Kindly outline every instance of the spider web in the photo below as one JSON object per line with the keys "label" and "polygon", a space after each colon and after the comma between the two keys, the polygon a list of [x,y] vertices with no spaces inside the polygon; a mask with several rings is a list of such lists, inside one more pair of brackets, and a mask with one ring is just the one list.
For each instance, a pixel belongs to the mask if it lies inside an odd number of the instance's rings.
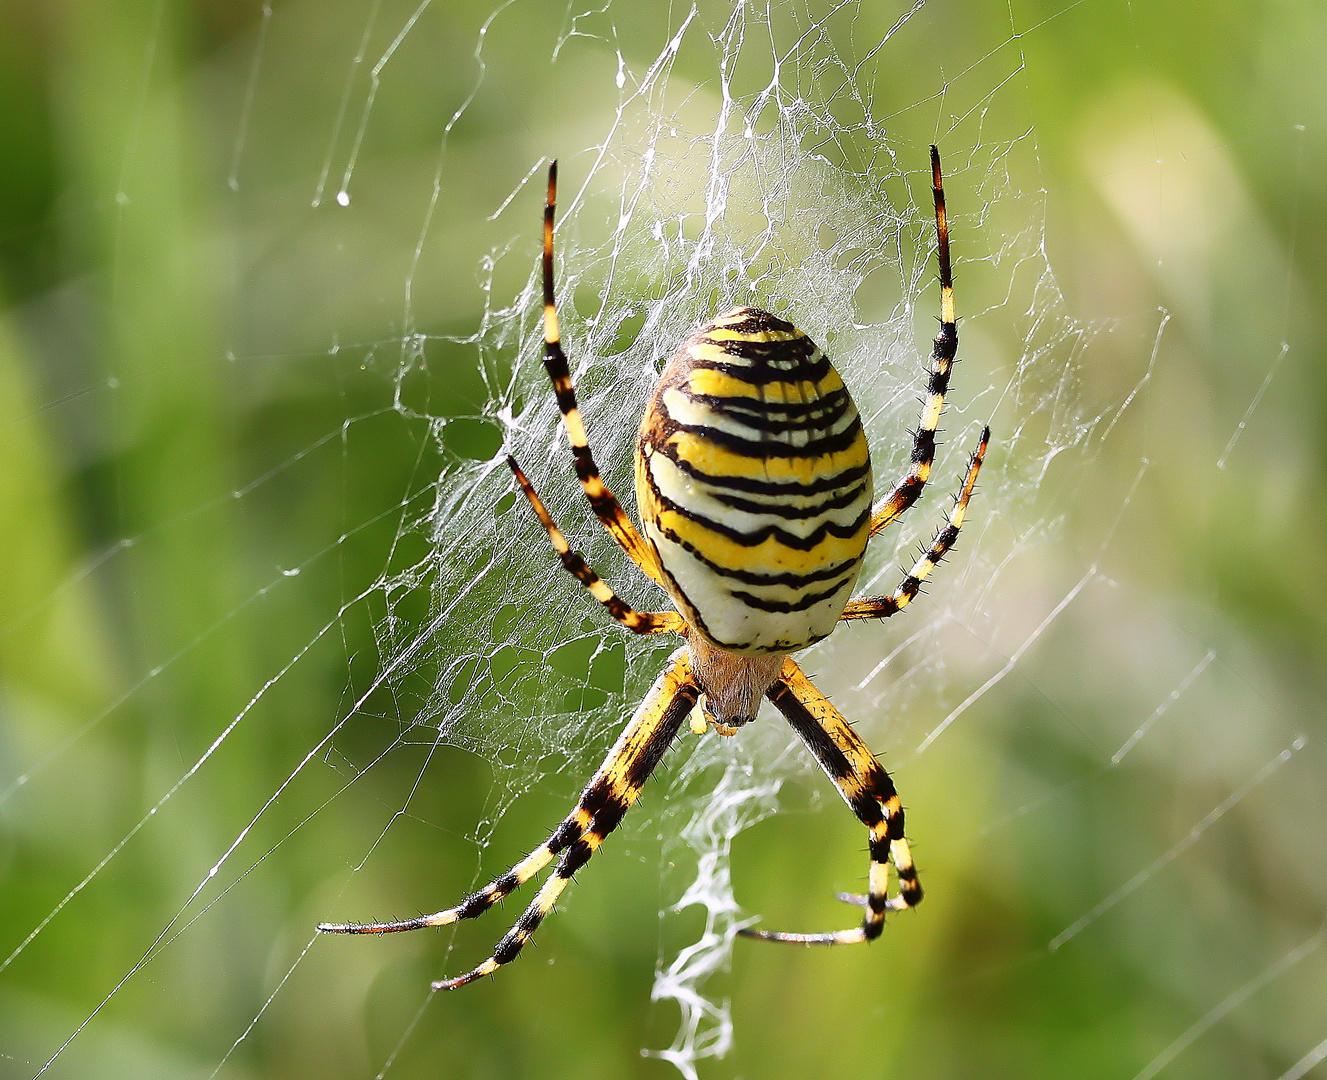
{"label": "spider web", "polygon": [[[14,1075],[80,1075],[111,1050],[118,1007],[222,933],[246,949],[266,866],[292,850],[321,862],[317,888],[254,954],[261,991],[228,1008],[200,1006],[218,1025],[189,1067],[161,1063],[162,1075],[249,1076],[252,1047],[278,1041],[303,1002],[345,979],[362,1001],[383,964],[380,940],[319,940],[314,922],[403,914],[396,867],[439,837],[446,876],[410,878],[408,904],[451,903],[459,863],[475,888],[543,838],[530,804],[563,813],[674,646],[623,634],[558,570],[541,531],[512,487],[500,450],[516,454],[575,547],[637,608],[661,604],[585,509],[540,361],[539,220],[546,153],[561,159],[557,276],[563,332],[593,447],[610,487],[627,495],[637,417],[664,361],[695,325],[735,303],[757,304],[792,318],[832,356],[864,415],[881,489],[905,467],[937,309],[927,144],[941,145],[953,234],[961,344],[934,482],[924,502],[873,546],[859,592],[886,592],[932,533],[982,424],[991,423],[994,443],[960,546],[913,609],[881,626],[846,627],[799,659],[899,778],[922,859],[951,890],[974,890],[1011,918],[1018,894],[1049,882],[1069,914],[1033,950],[991,964],[1051,963],[1102,923],[1139,966],[1156,941],[1124,930],[1117,911],[1239,813],[1249,834],[1281,828],[1306,781],[1295,760],[1310,742],[1236,632],[1149,596],[1130,522],[1152,467],[1131,435],[1135,415],[1156,400],[1173,314],[1200,302],[1183,294],[1130,301],[1114,321],[1073,318],[1046,248],[1048,197],[1025,88],[1031,20],[943,35],[946,16],[923,6],[700,4],[647,13],[622,4],[552,11],[510,0],[476,16],[374,0],[342,21],[268,4],[242,45],[199,77],[222,88],[230,151],[224,173],[256,255],[226,356],[236,384],[266,400],[332,386],[324,429],[293,433],[219,505],[238,522],[290,497],[305,466],[327,453],[340,458],[343,515],[317,549],[294,551],[208,627],[145,663],[140,676],[48,745],[24,747],[0,797],[13,817],[50,813],[59,787],[99,734],[231,622],[282,614],[281,590],[334,598],[196,745],[150,765],[142,806],[113,837],[90,830],[83,858],[33,924],[17,930],[2,969],[40,962],[43,939],[63,920],[91,918],[86,905],[144,845],[177,863],[154,925],[134,928],[128,958],[94,973],[94,1007],[46,1017],[13,1045]],[[728,991],[736,930],[775,913],[741,887],[741,857],[791,818],[836,844],[855,824],[774,715],[737,737],[686,737],[563,906],[575,906],[613,859],[657,880],[659,921],[647,1053],[692,1079],[744,1039]],[[1227,992],[1204,999],[1201,978],[1162,969],[1178,1009],[1138,1076],[1153,1076],[1260,991],[1313,964],[1322,938],[1284,919],[1217,968]],[[413,1045],[443,1011],[426,982],[465,970],[514,915],[511,906],[453,934],[401,944],[391,1035],[362,1051],[363,1075],[414,1075]],[[273,777],[220,798],[257,725],[278,724],[327,665],[343,673],[337,715],[298,717]],[[1072,889],[1035,852],[1072,818],[1117,811],[1121,832],[1078,820],[1076,848],[1100,848],[1108,887]],[[123,175],[127,192],[151,134],[154,51],[169,31],[153,18]],[[1160,88],[1143,90],[1160,141],[1206,146],[1202,124]],[[1291,347],[1283,343],[1223,431],[1223,471]],[[1118,808],[1159,776],[1179,789],[1165,829]],[[1290,1024],[1257,1035],[1304,1075],[1322,1049]],[[805,930],[855,921],[829,898],[855,878],[815,882],[826,903],[791,913]],[[449,777],[487,769],[487,799],[460,818],[445,800]],[[129,535],[65,585],[82,590],[156,537]],[[313,84],[320,106],[310,134],[286,149],[287,111]],[[1108,179],[1130,144],[1110,130],[1082,151]],[[1228,929],[1247,915],[1247,897],[1223,883],[1209,924]],[[428,127],[430,154],[396,158],[390,135],[410,123]],[[936,943],[900,918],[882,962],[910,968],[894,951]],[[478,135],[507,110],[522,153],[498,152]],[[374,473],[377,432],[409,445],[392,476]],[[1217,204],[1232,197],[1218,154],[1197,181]],[[1020,828],[1023,865],[976,856]],[[1128,356],[1128,378],[1083,386],[1086,368]],[[523,101],[526,71],[552,65],[547,102]],[[344,569],[362,544],[379,551],[377,571],[358,581]],[[1202,885],[1234,872],[1215,857],[1187,864]],[[1129,217],[1128,181],[1105,180],[1101,196]],[[1183,909],[1174,889],[1156,902],[1161,934]],[[1302,873],[1294,885],[1321,910],[1321,874]],[[1247,807],[1270,788],[1281,798],[1259,815]],[[1127,483],[1101,463],[1123,451]],[[520,979],[534,962],[529,954],[499,978]],[[169,852],[177,829],[191,849]]]}

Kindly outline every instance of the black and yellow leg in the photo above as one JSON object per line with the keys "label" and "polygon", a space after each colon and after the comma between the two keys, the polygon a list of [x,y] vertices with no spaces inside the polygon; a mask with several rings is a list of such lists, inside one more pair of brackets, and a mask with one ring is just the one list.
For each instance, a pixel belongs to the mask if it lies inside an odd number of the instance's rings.
{"label": "black and yellow leg", "polygon": [[543,255],[544,331],[545,342],[544,363],[553,385],[574,459],[575,469],[593,511],[607,530],[635,563],[658,584],[663,585],[663,576],[654,550],[642,537],[613,494],[603,482],[589,446],[584,424],[580,414],[567,360],[561,345],[554,289],[553,262],[553,232],[556,195],[557,162],[550,164],[544,226]]}
{"label": "black and yellow leg", "polygon": [[[761,939],[808,945],[857,943],[872,940],[882,932],[886,911],[915,907],[923,895],[904,830],[904,813],[892,779],[844,718],[816,688],[792,660],[787,659],[779,677],[767,694],[816,758],[856,816],[870,831],[868,893],[864,898],[846,895],[842,898],[863,904],[866,910],[861,925],[851,930],[825,933],[782,933],[748,928],[741,931],[744,935]],[[889,897],[889,865],[892,861],[899,878],[899,892]]]}
{"label": "black and yellow leg", "polygon": [[966,511],[989,440],[989,428],[984,428],[980,441],[970,460],[964,482],[955,500],[947,525],[939,531],[930,547],[923,554],[892,595],[859,597],[849,601],[840,620],[883,618],[890,616],[909,604],[919,592],[922,583],[955,543],[966,515]]}
{"label": "black and yellow leg", "polygon": [[553,831],[548,840],[501,876],[452,907],[439,912],[410,919],[381,923],[318,924],[319,931],[330,933],[361,934],[389,933],[449,925],[461,920],[478,917],[530,880],[558,855],[565,852],[564,865],[576,846],[591,833],[590,850],[596,849],[611,826],[603,827],[614,808],[622,804],[623,792],[631,793],[621,812],[638,798],[639,790],[693,706],[700,691],[695,686],[683,651],[678,649],[601,767],[584,791],[574,811]]}
{"label": "black and yellow leg", "polygon": [[450,925],[455,922],[480,916],[532,878],[559,854],[584,835],[593,818],[592,811],[579,804],[574,812],[564,820],[546,841],[508,871],[481,889],[466,897],[457,905],[436,913],[403,920],[381,923],[318,924],[318,930],[328,933],[359,934],[389,933]]}
{"label": "black and yellow leg", "polygon": [[940,162],[937,147],[931,145],[931,158],[941,295],[940,329],[934,340],[931,371],[921,419],[915,433],[909,470],[890,493],[873,507],[869,534],[874,537],[916,502],[929,478],[935,457],[936,434],[949,383],[958,343],[949,246],[949,237]]}
{"label": "black and yellow leg", "polygon": [[432,984],[435,990],[452,990],[498,970],[501,966],[514,960],[554,905],[575,872],[586,863],[637,800],[643,787],[697,702],[699,694],[684,647],[673,653],[669,666],[657,680],[580,798],[576,814],[588,817],[588,826],[566,849],[558,865],[529,906],[496,946],[491,957],[464,975]]}
{"label": "black and yellow leg", "polygon": [[642,634],[667,633],[684,633],[687,625],[677,612],[649,613],[637,612],[618,596],[588,565],[580,554],[572,549],[546,509],[534,488],[513,457],[508,454],[507,461],[522,490],[544,528],[565,569],[584,585],[591,594],[605,606],[613,617],[634,632]]}

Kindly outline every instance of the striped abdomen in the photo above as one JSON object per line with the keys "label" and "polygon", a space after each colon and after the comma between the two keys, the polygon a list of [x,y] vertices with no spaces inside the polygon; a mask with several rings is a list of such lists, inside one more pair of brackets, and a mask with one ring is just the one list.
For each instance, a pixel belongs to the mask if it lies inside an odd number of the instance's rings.
{"label": "striped abdomen", "polygon": [[791,652],[828,635],[841,615],[857,577],[868,536],[872,491],[869,455],[858,413],[839,375],[818,347],[794,325],[758,309],[737,307],[690,337],[665,369],[642,422],[636,460],[637,499],[646,537],[655,545],[673,600],[692,627],[716,646],[747,655]]}

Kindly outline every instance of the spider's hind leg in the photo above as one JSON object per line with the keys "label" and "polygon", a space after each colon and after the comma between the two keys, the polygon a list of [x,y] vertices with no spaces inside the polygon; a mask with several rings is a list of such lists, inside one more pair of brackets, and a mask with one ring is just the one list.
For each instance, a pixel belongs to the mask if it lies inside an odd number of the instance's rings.
{"label": "spider's hind leg", "polygon": [[574,459],[575,469],[593,511],[610,534],[638,567],[662,587],[665,582],[653,548],[645,541],[612,492],[603,481],[591,450],[583,420],[580,413],[567,359],[562,346],[554,287],[553,242],[557,176],[557,164],[555,160],[550,164],[544,222],[542,266],[544,310],[544,365],[552,383]]}
{"label": "spider's hind leg", "polygon": [[957,352],[958,341],[949,244],[949,234],[940,161],[937,146],[930,147],[941,299],[940,329],[933,342],[932,363],[922,415],[915,431],[910,468],[889,494],[877,502],[871,516],[869,534],[873,538],[915,504],[930,477],[936,450],[936,434]]}
{"label": "spider's hind leg", "polygon": [[847,620],[889,617],[908,605],[918,594],[922,584],[955,543],[965,519],[968,504],[975,487],[976,480],[984,458],[991,431],[986,427],[982,432],[979,444],[970,459],[966,476],[962,486],[954,501],[946,526],[939,531],[930,547],[921,556],[895,592],[889,595],[859,597],[848,601],[840,620]]}
{"label": "spider's hind leg", "polygon": [[[827,933],[784,933],[748,928],[738,931],[748,937],[800,944],[845,944],[869,941],[881,935],[886,911],[912,908],[922,900],[922,890],[904,831],[904,812],[891,777],[844,718],[816,688],[792,660],[788,658],[779,679],[767,694],[816,758],[860,821],[870,829],[868,894],[863,898],[841,893],[840,898],[866,907],[862,923],[854,929]],[[889,897],[889,862],[893,863],[899,879],[898,894]]]}
{"label": "spider's hind leg", "polygon": [[545,507],[533,486],[513,457],[508,454],[507,462],[524,494],[546,532],[565,569],[584,585],[589,592],[605,606],[612,616],[636,634],[685,633],[685,623],[677,612],[643,613],[635,611],[618,596],[571,547]]}

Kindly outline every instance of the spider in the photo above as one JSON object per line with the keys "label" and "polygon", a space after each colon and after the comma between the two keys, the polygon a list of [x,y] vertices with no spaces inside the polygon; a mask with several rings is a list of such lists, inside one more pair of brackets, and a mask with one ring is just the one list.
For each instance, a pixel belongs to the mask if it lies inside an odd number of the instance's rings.
{"label": "spider", "polygon": [[[434,990],[451,990],[493,973],[516,958],[571,879],[618,825],[688,718],[692,730],[729,736],[754,719],[762,697],[776,705],[870,834],[868,893],[840,897],[866,909],[857,928],[829,933],[783,933],[745,927],[746,937],[810,945],[867,942],[881,935],[886,913],[914,907],[923,894],[904,831],[904,812],[892,780],[868,747],[789,655],[828,636],[840,620],[886,618],[904,608],[957,539],[988,443],[990,428],[984,428],[945,526],[892,594],[851,598],[868,541],[915,504],[932,471],[938,425],[958,345],[942,176],[938,150],[930,147],[941,294],[940,329],[934,341],[928,388],[907,471],[887,496],[874,505],[870,456],[857,409],[832,363],[800,329],[768,312],[747,306],[732,309],[692,334],[665,368],[643,417],[635,459],[635,488],[643,529],[637,529],[599,475],[581,418],[559,332],[552,271],[557,164],[550,165],[543,231],[544,363],[553,385],[580,481],[594,514],[636,565],[668,594],[676,611],[644,614],[631,608],[573,551],[514,458],[506,460],[564,567],[626,628],[640,634],[679,634],[683,639],[570,813],[547,840],[504,874],[451,908],[415,918],[387,923],[319,924],[323,932],[365,934],[438,927],[481,915],[558,858],[556,869],[489,957],[467,974],[433,983]],[[891,861],[900,880],[895,895],[888,894]]]}

